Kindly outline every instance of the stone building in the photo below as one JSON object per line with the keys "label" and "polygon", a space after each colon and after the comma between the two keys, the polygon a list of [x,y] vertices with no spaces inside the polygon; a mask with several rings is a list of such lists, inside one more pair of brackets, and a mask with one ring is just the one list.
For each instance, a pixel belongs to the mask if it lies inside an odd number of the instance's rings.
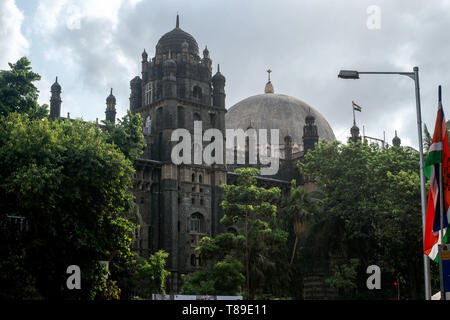
{"label": "stone building", "polygon": [[[202,133],[208,129],[215,128],[224,133],[226,129],[279,129],[280,167],[276,175],[258,177],[258,184],[265,187],[279,186],[284,197],[288,194],[291,180],[295,179],[302,184],[296,164],[321,139],[335,141],[334,133],[327,121],[315,108],[296,98],[276,93],[269,76],[263,93],[246,98],[227,110],[225,102],[225,78],[218,67],[214,74],[209,50],[206,45],[200,56],[198,43],[193,36],[182,30],[177,16],[175,28],[162,36],[157,43],[152,57],[144,50],[141,56],[141,75],[130,80],[130,111],[141,115],[144,121],[143,131],[146,144],[144,152],[134,163],[136,171],[134,178],[133,190],[142,219],[142,227],[136,231],[135,251],[145,257],[162,248],[169,253],[167,267],[171,273],[168,285],[169,293],[178,293],[182,283],[182,275],[201,269],[202,263],[195,249],[203,236],[215,237],[218,233],[227,231],[219,222],[223,215],[220,205],[222,193],[221,184],[234,184],[236,179],[233,169],[250,165],[244,164],[173,164],[170,153],[176,142],[171,141],[172,131],[178,128],[186,129],[194,136],[194,121],[202,121]],[[51,87],[50,119],[61,118],[61,87],[57,80]],[[116,101],[112,89],[106,100],[105,119],[115,123],[116,111]],[[200,148],[194,137],[192,147],[193,152]],[[247,146],[243,150],[231,150],[235,153],[249,153]]]}

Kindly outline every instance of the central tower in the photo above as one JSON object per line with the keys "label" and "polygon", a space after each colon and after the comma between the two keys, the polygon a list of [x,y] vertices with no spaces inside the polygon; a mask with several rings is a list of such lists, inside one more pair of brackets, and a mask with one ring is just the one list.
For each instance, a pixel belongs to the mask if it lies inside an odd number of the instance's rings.
{"label": "central tower", "polygon": [[[171,292],[178,292],[181,281],[181,275],[198,269],[201,263],[198,253],[194,250],[202,236],[215,236],[219,231],[221,189],[218,185],[226,183],[226,169],[224,165],[187,164],[175,165],[171,159],[172,148],[179,142],[171,142],[171,133],[178,128],[183,128],[191,132],[192,142],[192,150],[198,150],[198,146],[194,145],[194,121],[202,121],[202,131],[215,127],[225,133],[225,78],[218,70],[212,77],[212,63],[207,46],[203,51],[203,58],[199,54],[199,47],[194,37],[180,28],[179,16],[177,15],[175,28],[161,37],[156,45],[154,57],[150,59],[144,48],[142,55],[142,75],[131,79],[130,109],[132,113],[140,113],[144,121],[143,131],[146,141],[146,148],[140,163],[157,163],[161,168],[159,180],[151,183],[148,193],[143,196],[150,201],[143,200],[140,206],[144,226],[141,238],[148,241],[149,252],[164,249],[169,253],[168,266],[172,277],[169,285]],[[141,174],[137,169],[136,176]],[[158,204],[154,205],[156,197]]]}

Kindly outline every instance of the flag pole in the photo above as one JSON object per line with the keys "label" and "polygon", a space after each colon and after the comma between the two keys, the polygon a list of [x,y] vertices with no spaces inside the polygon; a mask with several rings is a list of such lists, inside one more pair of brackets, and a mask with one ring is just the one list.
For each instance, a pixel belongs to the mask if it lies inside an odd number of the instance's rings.
{"label": "flag pole", "polygon": [[356,124],[355,117],[355,113],[354,110],[355,112],[354,101],[352,101],[352,109],[353,113],[354,127]]}
{"label": "flag pole", "polygon": [[[440,217],[440,228],[439,233],[438,254],[439,264],[440,282],[441,300],[446,300],[444,287],[443,268],[442,262],[443,236],[443,224],[444,206],[443,193],[444,195],[443,184],[443,180],[444,176],[443,171],[443,163],[442,158],[439,164],[439,191],[440,211],[439,209]],[[441,87],[439,84],[438,89],[438,109],[442,109]]]}
{"label": "flag pole", "polygon": [[[443,182],[442,182],[444,177],[443,172],[442,160],[441,159],[440,168],[440,188],[439,192],[440,196],[440,243],[442,246],[443,242],[443,217],[444,213],[443,196]],[[441,89],[441,85],[439,85],[438,88],[438,105],[439,109],[442,109],[442,100]]]}
{"label": "flag pole", "polygon": [[[424,168],[423,147],[422,128],[421,108],[420,97],[419,72],[419,69],[416,65],[413,69],[414,73],[415,93],[416,106],[417,124],[418,131],[419,153],[419,160],[420,170],[419,170],[421,190],[421,200],[422,222],[422,235],[424,238],[425,230],[426,208],[426,203],[425,179],[423,170]],[[424,272],[424,282],[425,300],[431,300],[431,292],[430,269],[430,264],[428,256],[424,252],[423,256]]]}

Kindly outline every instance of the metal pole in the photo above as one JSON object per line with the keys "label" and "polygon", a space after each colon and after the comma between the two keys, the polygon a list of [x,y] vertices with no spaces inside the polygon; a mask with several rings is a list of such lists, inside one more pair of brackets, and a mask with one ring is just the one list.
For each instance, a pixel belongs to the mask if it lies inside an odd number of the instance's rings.
{"label": "metal pole", "polygon": [[[421,106],[420,103],[420,98],[419,75],[419,69],[416,65],[413,70],[414,70],[415,93],[416,101],[417,124],[418,128],[419,151],[420,157],[420,173],[421,195],[422,222],[422,231],[423,237],[425,230],[426,211],[425,186],[425,182],[423,169],[424,167],[423,144],[422,133]],[[429,259],[427,255],[423,254],[424,268],[425,294],[425,299],[430,301],[431,297],[430,268]]]}

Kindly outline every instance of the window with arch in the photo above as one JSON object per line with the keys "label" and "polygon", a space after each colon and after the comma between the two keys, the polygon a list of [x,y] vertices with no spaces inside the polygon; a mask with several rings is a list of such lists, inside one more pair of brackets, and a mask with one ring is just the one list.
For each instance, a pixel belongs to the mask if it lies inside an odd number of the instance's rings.
{"label": "window with arch", "polygon": [[203,179],[202,174],[199,174],[199,183],[203,183]]}
{"label": "window with arch", "polygon": [[190,178],[192,178],[192,182],[195,182],[196,178],[196,177],[195,173],[192,173],[192,177]]}
{"label": "window with arch", "polygon": [[149,114],[146,118],[145,124],[144,127],[144,134],[151,134],[151,118]]}
{"label": "window with arch", "polygon": [[202,214],[198,212],[194,213],[193,213],[190,218],[189,231],[195,233],[203,233],[204,231],[204,219]]}
{"label": "window with arch", "polygon": [[202,91],[200,87],[198,86],[194,86],[193,89],[193,97],[199,99],[203,98],[202,97]]}
{"label": "window with arch", "polygon": [[196,258],[195,254],[191,254],[190,261],[191,259],[191,265],[194,266],[196,265]]}
{"label": "window with arch", "polygon": [[145,85],[145,104],[147,105],[152,103],[153,101],[153,84],[150,82]]}

